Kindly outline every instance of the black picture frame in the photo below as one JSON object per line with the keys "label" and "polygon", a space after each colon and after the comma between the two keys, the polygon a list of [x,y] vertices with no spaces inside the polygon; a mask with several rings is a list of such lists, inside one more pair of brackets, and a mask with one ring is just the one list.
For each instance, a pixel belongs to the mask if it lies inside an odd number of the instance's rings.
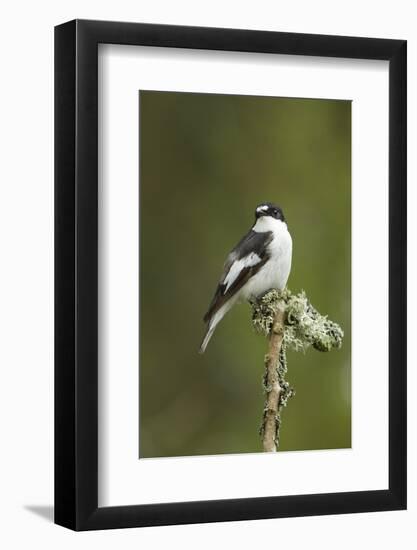
{"label": "black picture frame", "polygon": [[[55,523],[76,530],[85,530],[270,518],[406,509],[406,41],[213,28],[205,28],[97,21],[74,20],[55,27]],[[385,490],[269,497],[111,507],[98,507],[98,313],[98,54],[98,45],[103,43],[345,58],[385,60],[389,63],[389,488]]]}

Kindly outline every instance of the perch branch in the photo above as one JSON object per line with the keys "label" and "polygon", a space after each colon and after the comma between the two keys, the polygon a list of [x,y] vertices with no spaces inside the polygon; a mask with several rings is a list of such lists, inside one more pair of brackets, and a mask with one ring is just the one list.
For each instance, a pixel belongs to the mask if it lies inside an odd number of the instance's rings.
{"label": "perch branch", "polygon": [[344,334],[340,326],[318,312],[309,301],[303,291],[295,295],[288,289],[280,291],[272,289],[252,303],[252,318],[255,329],[269,338],[268,352],[265,358],[264,388],[266,395],[266,400],[260,433],[262,438],[264,451],[271,452],[277,451],[279,444],[279,435],[282,408],[286,406],[289,398],[295,394],[294,390],[286,380],[287,367],[286,350],[305,351],[311,346],[322,353],[341,348]]}
{"label": "perch branch", "polygon": [[269,337],[268,353],[265,357],[265,364],[264,385],[266,393],[266,401],[263,420],[263,424],[261,428],[263,443],[263,449],[267,452],[277,452],[279,424],[279,411],[280,397],[282,389],[280,385],[278,369],[284,334],[284,321],[285,309],[281,304],[278,308],[274,318]]}

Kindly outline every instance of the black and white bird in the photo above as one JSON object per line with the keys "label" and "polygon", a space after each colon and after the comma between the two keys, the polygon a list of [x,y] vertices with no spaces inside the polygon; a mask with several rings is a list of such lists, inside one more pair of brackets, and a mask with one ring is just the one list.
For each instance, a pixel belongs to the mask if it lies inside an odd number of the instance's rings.
{"label": "black and white bird", "polygon": [[292,257],[292,240],[281,208],[268,202],[258,206],[255,211],[255,222],[252,228],[239,242],[227,257],[221,278],[204,320],[207,324],[207,330],[199,352],[203,354],[215,329],[218,324],[235,303],[246,300],[251,302],[272,288],[280,290],[285,288],[290,273]]}

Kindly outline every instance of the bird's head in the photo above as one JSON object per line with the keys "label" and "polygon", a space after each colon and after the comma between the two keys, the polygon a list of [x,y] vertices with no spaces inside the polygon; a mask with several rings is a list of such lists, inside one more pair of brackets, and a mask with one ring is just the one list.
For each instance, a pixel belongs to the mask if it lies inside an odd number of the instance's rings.
{"label": "bird's head", "polygon": [[264,216],[268,216],[280,221],[285,222],[284,213],[283,215],[282,209],[278,206],[269,202],[260,204],[255,210],[255,214],[256,220]]}

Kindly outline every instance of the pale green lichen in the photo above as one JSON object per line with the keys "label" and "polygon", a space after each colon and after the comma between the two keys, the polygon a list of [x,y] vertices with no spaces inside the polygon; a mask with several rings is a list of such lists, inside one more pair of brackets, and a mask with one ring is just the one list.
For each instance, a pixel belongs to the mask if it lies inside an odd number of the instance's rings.
{"label": "pale green lichen", "polygon": [[[252,318],[255,329],[259,332],[269,336],[277,310],[284,309],[285,315],[283,341],[277,367],[279,382],[281,389],[278,412],[276,419],[276,435],[275,440],[278,448],[279,442],[279,430],[281,423],[281,409],[287,405],[289,398],[295,394],[294,390],[286,380],[287,364],[286,351],[290,349],[296,351],[304,351],[312,345],[318,351],[327,352],[341,347],[344,334],[340,326],[319,313],[308,300],[304,291],[294,296],[288,288],[281,291],[271,289],[252,304]],[[264,378],[263,383],[264,391],[268,394],[269,389]],[[261,436],[263,432],[264,420],[260,430]]]}
{"label": "pale green lichen", "polygon": [[311,345],[319,351],[330,351],[341,347],[344,333],[340,326],[319,313],[308,300],[304,291],[294,295],[287,289],[280,291],[274,289],[269,291],[252,304],[253,311],[252,318],[255,329],[265,335],[269,335],[275,315],[279,307],[284,307],[285,315],[284,342],[287,348],[297,351],[304,351]]}

